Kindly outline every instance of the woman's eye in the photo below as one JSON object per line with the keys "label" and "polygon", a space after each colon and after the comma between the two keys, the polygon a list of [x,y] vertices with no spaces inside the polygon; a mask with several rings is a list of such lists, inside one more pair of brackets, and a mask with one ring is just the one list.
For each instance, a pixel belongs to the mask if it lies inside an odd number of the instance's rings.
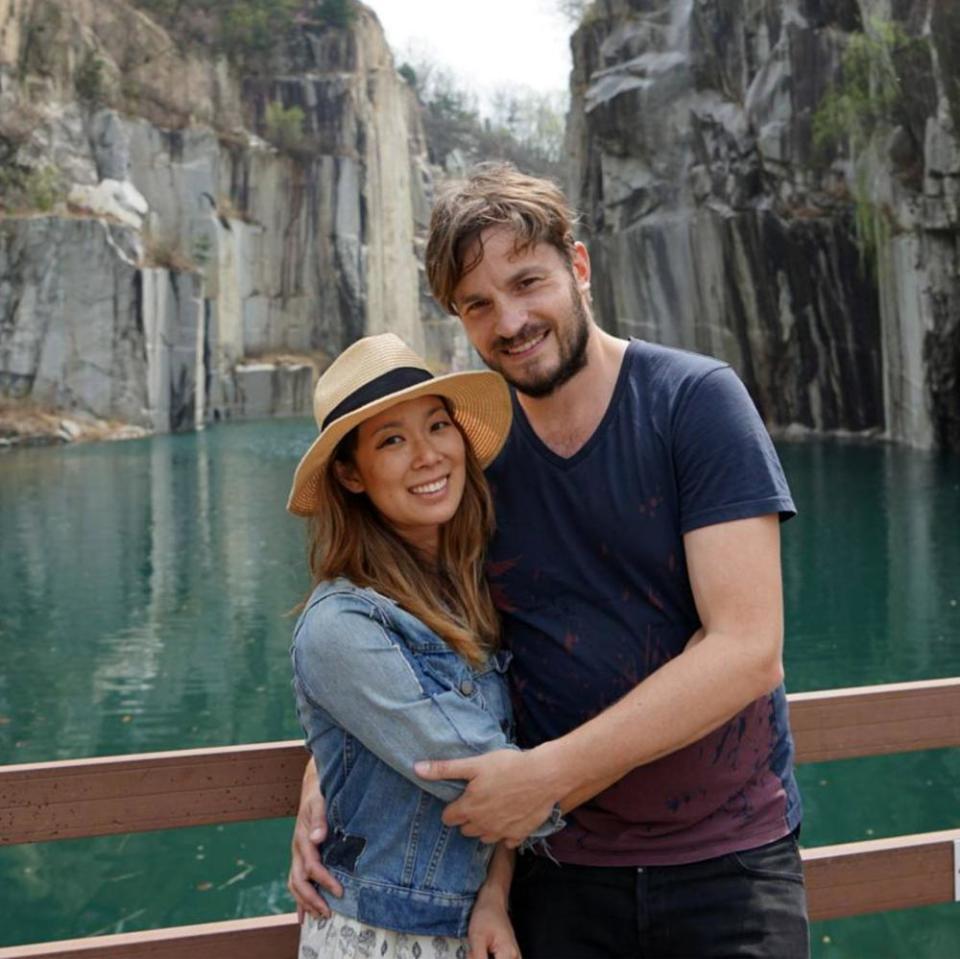
{"label": "woman's eye", "polygon": [[434,421],[431,425],[431,431],[435,432],[439,430],[443,429],[451,425],[450,420],[445,418]]}
{"label": "woman's eye", "polygon": [[387,436],[378,444],[377,449],[381,449],[388,446],[394,446],[402,442],[403,438],[399,435],[395,435]]}

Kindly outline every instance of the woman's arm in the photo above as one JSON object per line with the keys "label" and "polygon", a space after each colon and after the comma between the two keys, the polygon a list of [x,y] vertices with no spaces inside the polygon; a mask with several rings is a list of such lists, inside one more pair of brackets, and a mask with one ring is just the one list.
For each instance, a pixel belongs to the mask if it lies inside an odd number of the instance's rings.
{"label": "woman's arm", "polygon": [[486,880],[479,890],[469,923],[468,936],[471,956],[486,959],[491,954],[497,959],[520,959],[520,952],[508,914],[509,893],[514,867],[515,853],[502,843],[497,845],[490,863]]}
{"label": "woman's arm", "polygon": [[459,797],[466,784],[456,781],[427,781],[415,775],[413,764],[424,756],[452,759],[478,756],[493,750],[516,749],[508,740],[497,718],[485,708],[470,685],[459,683],[453,673],[446,682],[433,671],[428,678],[419,658],[399,637],[371,616],[362,600],[341,599],[337,602],[321,602],[307,610],[297,627],[293,648],[295,685],[303,706],[319,708],[386,764],[419,787],[449,803]]}

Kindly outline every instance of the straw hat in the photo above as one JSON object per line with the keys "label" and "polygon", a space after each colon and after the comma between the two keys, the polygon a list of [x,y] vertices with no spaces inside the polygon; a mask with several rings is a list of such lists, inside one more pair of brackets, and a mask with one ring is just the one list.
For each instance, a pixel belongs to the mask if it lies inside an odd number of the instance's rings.
{"label": "straw hat", "polygon": [[338,443],[357,425],[393,405],[427,395],[437,395],[449,400],[453,417],[467,438],[482,466],[487,466],[501,450],[510,429],[512,410],[508,386],[498,374],[488,371],[463,372],[434,377],[424,361],[395,334],[388,333],[359,339],[337,357],[318,380],[314,395],[314,413],[320,434],[297,466],[287,505],[289,512],[309,516],[322,505],[321,478]]}

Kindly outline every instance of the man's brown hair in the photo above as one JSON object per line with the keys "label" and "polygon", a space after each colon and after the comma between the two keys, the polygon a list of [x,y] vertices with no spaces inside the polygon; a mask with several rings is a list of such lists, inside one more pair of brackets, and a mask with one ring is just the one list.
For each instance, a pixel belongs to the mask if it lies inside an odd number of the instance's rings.
{"label": "man's brown hair", "polygon": [[515,237],[515,251],[521,252],[543,241],[554,246],[568,263],[572,263],[574,215],[561,190],[553,181],[524,174],[510,163],[484,163],[475,167],[466,179],[450,183],[442,192],[433,209],[425,258],[427,275],[432,294],[445,310],[454,314],[453,293],[460,280],[478,264],[483,256],[482,245],[470,262],[464,262],[468,248],[489,227],[506,226],[513,230]]}

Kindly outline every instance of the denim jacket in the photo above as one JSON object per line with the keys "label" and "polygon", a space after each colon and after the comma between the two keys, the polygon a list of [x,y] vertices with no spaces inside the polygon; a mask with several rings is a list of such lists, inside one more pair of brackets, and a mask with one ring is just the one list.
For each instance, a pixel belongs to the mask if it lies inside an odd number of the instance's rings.
{"label": "denim jacket", "polygon": [[[511,708],[504,676],[509,654],[499,652],[482,668],[475,670],[427,627],[388,598],[342,578],[318,584],[296,624],[291,652],[298,714],[318,770],[327,805],[328,835],[320,850],[324,865],[343,884],[344,897],[330,902],[336,911],[366,923],[400,931],[443,936],[464,936],[475,894],[484,880],[492,847],[442,823],[443,807],[463,793],[463,781],[427,782],[412,772],[416,760],[464,758],[503,748],[513,749]],[[556,812],[533,836],[540,839],[560,827]]]}

